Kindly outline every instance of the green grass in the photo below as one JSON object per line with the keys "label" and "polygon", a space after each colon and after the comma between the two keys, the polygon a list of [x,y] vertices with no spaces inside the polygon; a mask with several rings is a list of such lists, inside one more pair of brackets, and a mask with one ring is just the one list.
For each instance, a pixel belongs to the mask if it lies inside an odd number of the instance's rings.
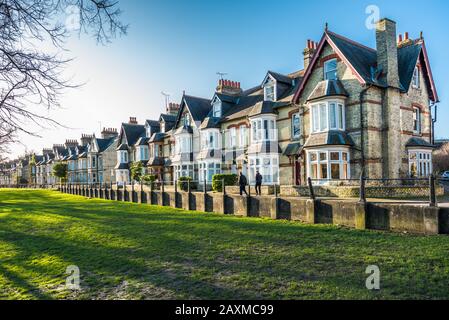
{"label": "green grass", "polygon": [[[428,237],[369,231],[359,231],[331,226],[312,226],[291,222],[187,212],[170,208],[86,199],[50,191],[12,190],[0,190],[0,298],[14,299],[260,299],[358,299],[449,298],[449,238],[445,236]],[[68,291],[65,286],[65,271],[68,265],[77,265],[81,272],[81,292]],[[381,272],[381,291],[370,291],[365,288],[366,267],[372,264],[379,265]]]}

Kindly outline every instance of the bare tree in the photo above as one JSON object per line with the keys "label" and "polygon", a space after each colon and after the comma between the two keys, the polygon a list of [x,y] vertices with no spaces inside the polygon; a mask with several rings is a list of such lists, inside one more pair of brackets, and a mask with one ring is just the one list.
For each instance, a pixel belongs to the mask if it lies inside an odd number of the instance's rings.
{"label": "bare tree", "polygon": [[449,170],[449,143],[445,143],[447,144],[442,145],[439,149],[434,152],[433,159],[433,166],[434,172],[439,173]]}
{"label": "bare tree", "polygon": [[[64,89],[76,87],[71,80],[64,77],[63,72],[65,65],[71,61],[61,57],[67,37],[75,28],[80,33],[92,34],[98,43],[103,44],[118,36],[126,34],[127,26],[120,21],[121,12],[118,6],[118,0],[0,0],[0,153],[5,152],[10,144],[15,141],[18,133],[37,134],[26,128],[32,123],[42,127],[48,125],[59,125],[48,114],[48,110],[59,106],[59,98]],[[51,43],[55,49],[56,54],[47,52],[42,49],[42,42]]]}

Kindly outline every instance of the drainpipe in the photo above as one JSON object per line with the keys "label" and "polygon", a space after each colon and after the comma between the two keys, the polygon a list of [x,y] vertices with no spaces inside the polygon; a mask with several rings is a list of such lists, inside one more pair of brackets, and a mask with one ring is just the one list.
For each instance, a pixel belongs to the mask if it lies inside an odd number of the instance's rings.
{"label": "drainpipe", "polygon": [[[435,143],[435,133],[434,135],[435,129],[435,124],[437,121],[437,110],[438,112],[437,106],[435,102],[434,102],[430,105],[429,110],[430,108],[430,114],[431,128],[430,126],[431,132],[431,144],[434,145]],[[435,109],[435,118],[432,117],[432,107],[436,108]]]}
{"label": "drainpipe", "polygon": [[365,169],[365,154],[364,149],[365,151],[364,144],[364,140],[365,142],[364,135],[364,128],[365,130],[364,123],[363,102],[365,94],[372,86],[373,85],[369,85],[363,89],[360,93],[359,99],[360,105],[360,119],[361,145],[361,149],[360,147],[361,155],[361,171],[363,176]]}

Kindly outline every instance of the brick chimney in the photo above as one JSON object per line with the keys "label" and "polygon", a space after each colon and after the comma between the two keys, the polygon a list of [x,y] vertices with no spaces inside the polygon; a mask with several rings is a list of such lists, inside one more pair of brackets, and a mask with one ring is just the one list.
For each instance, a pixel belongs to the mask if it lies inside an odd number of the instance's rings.
{"label": "brick chimney", "polygon": [[136,117],[130,117],[129,120],[129,124],[138,124]]}
{"label": "brick chimney", "polygon": [[399,49],[400,48],[413,44],[414,42],[413,40],[409,38],[409,34],[410,33],[406,32],[403,34],[405,35],[399,34],[398,43],[397,45]]}
{"label": "brick chimney", "polygon": [[166,109],[167,114],[172,115],[177,115],[178,112],[180,108],[180,105],[175,103],[169,103],[169,104]]}
{"label": "brick chimney", "polygon": [[76,140],[72,140],[68,139],[67,141],[66,139],[65,146],[67,149],[70,148],[76,148],[74,147],[78,146],[78,141]]}
{"label": "brick chimney", "polygon": [[396,39],[396,22],[386,18],[377,22],[376,33],[377,55],[377,61],[378,67],[386,77],[386,82],[389,87],[399,88],[398,56],[398,53]]}
{"label": "brick chimney", "polygon": [[229,95],[239,95],[243,92],[240,86],[240,82],[230,81],[231,80],[220,79],[217,87],[216,90],[219,93]]}
{"label": "brick chimney", "polygon": [[93,135],[86,134],[82,134],[81,141],[81,145],[84,146],[88,145],[94,137]]}
{"label": "brick chimney", "polygon": [[102,139],[107,139],[114,138],[118,136],[118,132],[116,128],[103,128],[101,135]]}
{"label": "brick chimney", "polygon": [[44,148],[42,152],[43,155],[45,156],[53,153],[53,150],[48,148]]}
{"label": "brick chimney", "polygon": [[311,40],[307,40],[307,45],[303,52],[304,58],[304,71],[307,70],[307,69],[311,62],[313,58],[317,48],[318,44],[315,42]]}

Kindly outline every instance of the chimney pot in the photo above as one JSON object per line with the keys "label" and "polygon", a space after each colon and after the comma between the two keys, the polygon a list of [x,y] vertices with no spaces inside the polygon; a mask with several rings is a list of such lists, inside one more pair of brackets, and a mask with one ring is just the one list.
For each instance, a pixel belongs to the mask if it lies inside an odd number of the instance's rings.
{"label": "chimney pot", "polygon": [[407,32],[405,32],[405,37],[404,35],[406,41],[407,40],[409,39],[409,33]]}
{"label": "chimney pot", "polygon": [[403,40],[402,34],[399,34],[398,43],[401,43]]}

